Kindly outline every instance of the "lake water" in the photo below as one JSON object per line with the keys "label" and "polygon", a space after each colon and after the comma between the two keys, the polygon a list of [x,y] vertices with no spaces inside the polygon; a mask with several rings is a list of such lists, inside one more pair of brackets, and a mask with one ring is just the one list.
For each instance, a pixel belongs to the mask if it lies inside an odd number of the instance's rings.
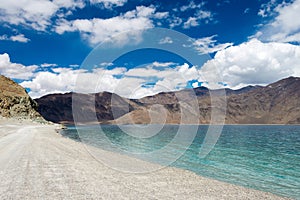
{"label": "lake water", "polygon": [[[194,172],[200,175],[235,184],[273,193],[278,195],[300,199],[300,126],[255,125],[225,125],[221,135],[211,152],[204,158],[199,157],[199,153],[209,126],[202,125],[196,127],[197,132],[191,144],[181,157],[171,164],[172,166],[189,170]],[[179,125],[167,125],[157,134],[148,138],[137,138],[124,133],[118,126],[110,125],[103,125],[101,128],[109,142],[122,151],[126,152],[141,153],[145,153],[161,149],[172,141],[179,129]],[[68,129],[62,131],[62,135],[69,137],[76,140],[80,138],[85,142],[103,149],[110,150],[106,140],[99,136],[99,126],[83,126],[79,127],[69,126]],[[173,145],[169,151],[161,153],[161,157],[166,157],[173,152],[183,151],[184,148],[179,145]],[[160,163],[159,159],[153,161]],[[185,135],[189,135],[188,131],[186,131]],[[78,137],[78,129],[80,137]],[[192,129],[195,130],[195,125]]]}

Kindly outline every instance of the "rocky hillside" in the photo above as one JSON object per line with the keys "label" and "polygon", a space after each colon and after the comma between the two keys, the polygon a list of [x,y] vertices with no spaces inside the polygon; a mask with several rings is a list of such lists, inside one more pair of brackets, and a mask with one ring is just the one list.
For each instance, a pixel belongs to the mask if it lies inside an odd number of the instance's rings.
{"label": "rocky hillside", "polygon": [[[107,92],[102,92],[104,93],[90,94],[69,93],[63,94],[53,94],[44,96],[36,100],[39,105],[38,110],[45,119],[53,122],[60,123],[73,123],[74,120],[72,110],[72,97],[75,96],[77,101],[76,105],[80,106],[81,110],[80,122],[85,123],[91,123],[106,122],[114,119],[124,115],[127,113],[137,109],[138,105],[135,102],[111,93]],[[94,113],[96,113],[96,117],[94,119]],[[114,102],[112,105],[112,97]],[[97,119],[97,121],[94,120]]]}
{"label": "rocky hillside", "polygon": [[[258,86],[250,86],[237,90],[226,89],[226,104],[224,104],[224,98],[218,98],[218,94],[222,91],[211,91],[204,87],[173,92],[165,92],[152,96],[146,97],[139,99],[128,99],[106,92],[94,94],[77,94],[77,104],[80,108],[82,113],[81,122],[86,123],[119,123],[124,124],[137,123],[141,124],[152,123],[169,123],[173,124],[182,123],[183,118],[185,123],[199,123],[201,124],[210,123],[212,108],[210,95],[213,94],[217,97],[215,107],[216,112],[226,112],[226,123],[231,124],[300,124],[300,78],[290,77],[264,87]],[[65,94],[58,94],[48,95],[36,100],[39,105],[39,112],[47,119],[54,122],[69,123],[73,123],[72,104],[72,92]],[[192,109],[187,109],[182,113],[183,106],[187,108],[191,107],[193,100],[199,105],[199,115]],[[88,116],[93,116],[96,112],[97,120]],[[193,120],[196,115],[198,121]],[[112,95],[114,100],[112,106]]]}
{"label": "rocky hillside", "polygon": [[43,120],[42,116],[37,112],[37,108],[38,104],[35,101],[31,99],[23,87],[22,87],[12,80],[4,76],[0,75],[0,115],[3,117],[13,118],[32,119],[38,119]]}
{"label": "rocky hillside", "polygon": [[293,77],[289,77],[264,87],[245,93],[241,95],[233,95],[228,98],[227,117],[227,121],[231,123],[261,124],[300,124],[300,78]]}

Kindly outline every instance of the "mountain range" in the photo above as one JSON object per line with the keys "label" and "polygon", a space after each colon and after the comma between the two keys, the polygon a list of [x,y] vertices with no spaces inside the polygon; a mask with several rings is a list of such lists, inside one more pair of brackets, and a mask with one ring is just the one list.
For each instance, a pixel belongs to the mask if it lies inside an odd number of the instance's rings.
{"label": "mountain range", "polygon": [[[212,122],[212,113],[216,116],[224,114],[224,119],[226,124],[300,124],[300,77],[289,77],[263,87],[264,86],[250,86],[237,90],[226,89],[224,90],[210,90],[204,87],[171,92],[164,92],[139,99],[128,99],[109,92],[103,92],[92,94],[69,93],[61,94],[50,94],[34,100],[38,103],[38,112],[47,120],[58,123],[74,123],[74,115],[76,122],[81,123],[128,124],[136,123],[138,124],[161,123],[177,124],[181,123],[186,124],[207,124]],[[222,119],[218,119],[217,123],[222,123]],[[73,115],[74,109],[77,111]]]}

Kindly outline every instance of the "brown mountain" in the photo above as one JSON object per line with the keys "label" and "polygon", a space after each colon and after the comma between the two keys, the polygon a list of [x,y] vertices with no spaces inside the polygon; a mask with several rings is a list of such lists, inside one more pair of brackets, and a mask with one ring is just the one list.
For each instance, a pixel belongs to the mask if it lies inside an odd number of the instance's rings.
{"label": "brown mountain", "polygon": [[[106,92],[94,94],[81,94],[73,93],[48,95],[35,100],[39,103],[39,111],[46,119],[56,122],[73,123],[72,104],[72,95],[76,95],[76,108],[81,123],[119,123],[124,124],[137,123],[141,124],[154,123],[171,123],[175,124],[180,123],[190,124],[199,123],[210,123],[212,110],[211,95],[214,95],[214,106],[216,113],[226,112],[226,123],[231,124],[300,124],[300,78],[290,77],[264,87],[258,86],[250,86],[237,90],[226,89],[226,98],[222,98],[220,90],[211,91],[204,87],[173,92],[165,92],[139,99],[128,99]],[[195,101],[199,108],[199,114],[193,109]]]}
{"label": "brown mountain", "polygon": [[[139,106],[135,102],[111,93],[107,92],[102,92],[104,93],[88,94],[73,93],[59,94],[52,94],[44,96],[36,100],[39,105],[38,110],[41,115],[47,120],[58,123],[73,123],[74,119],[72,110],[74,105],[72,104],[72,100],[76,99],[77,103],[75,105],[80,107],[80,111],[79,122],[86,123],[91,123],[106,122],[114,119],[126,114],[137,108]],[[113,104],[110,102],[113,98]],[[94,120],[97,119],[97,121]]]}
{"label": "brown mountain", "polygon": [[33,100],[30,98],[25,89],[12,80],[4,76],[0,75],[0,115],[3,117],[14,118],[18,118],[27,119],[25,118],[34,119],[38,119],[43,120],[41,116],[37,111],[37,103]]}
{"label": "brown mountain", "polygon": [[300,78],[290,77],[261,88],[247,92],[241,95],[233,95],[228,98],[228,108],[227,121],[231,123],[244,123],[271,124],[300,124]]}

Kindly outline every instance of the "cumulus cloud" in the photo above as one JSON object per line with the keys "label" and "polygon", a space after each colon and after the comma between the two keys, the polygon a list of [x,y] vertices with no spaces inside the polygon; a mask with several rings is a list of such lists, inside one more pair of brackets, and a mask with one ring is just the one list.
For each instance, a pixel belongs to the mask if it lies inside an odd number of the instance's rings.
{"label": "cumulus cloud", "polygon": [[296,0],[289,3],[284,2],[277,5],[275,0],[271,0],[268,4],[265,5],[263,9],[261,9],[259,13],[262,17],[273,16],[274,19],[263,27],[259,32],[263,34],[261,34],[256,37],[265,41],[288,42],[300,42],[300,21],[295,19],[299,19],[300,5],[300,0]]}
{"label": "cumulus cloud", "polygon": [[[173,91],[185,88],[187,84],[190,80],[196,80],[199,76],[197,69],[195,66],[190,67],[187,63],[180,65],[173,63],[163,63],[155,62],[143,67],[135,68],[124,71],[121,79],[114,81],[117,85],[113,91],[122,96],[130,98],[140,98],[142,97],[156,94],[160,92]],[[166,67],[174,64],[176,64],[174,68]],[[166,66],[162,70],[161,66]],[[122,88],[128,88],[125,90]]]}
{"label": "cumulus cloud", "polygon": [[0,5],[0,22],[5,22],[12,25],[21,25],[40,31],[46,31],[46,29],[53,26],[52,18],[63,18],[68,16],[72,14],[72,11],[78,8],[82,9],[86,6],[88,1],[91,5],[100,4],[105,8],[110,9],[115,6],[123,6],[128,0],[10,0],[8,1],[2,1]]}
{"label": "cumulus cloud", "polygon": [[26,43],[30,41],[30,39],[26,38],[24,34],[19,34],[14,36],[10,36],[4,35],[0,36],[0,40],[4,40],[16,42]]}
{"label": "cumulus cloud", "polygon": [[25,66],[21,64],[16,63],[12,63],[8,54],[6,53],[2,54],[0,54],[0,74],[15,79],[27,79],[31,78],[34,74],[34,71],[39,67],[35,65]]}
{"label": "cumulus cloud", "polygon": [[[91,71],[80,69],[55,67],[50,71],[44,71],[34,72],[37,66],[25,66],[18,64],[11,63],[7,54],[3,54],[1,58],[0,67],[1,73],[5,73],[16,78],[25,78],[34,77],[29,80],[21,83],[22,86],[30,89],[30,95],[35,98],[50,93],[60,93],[72,91],[87,93],[99,92],[104,91],[113,92],[125,97],[134,98],[139,98],[161,92],[173,90],[177,90],[185,88],[190,81],[196,81],[192,83],[192,87],[198,87],[200,82],[205,86],[212,88],[218,88],[224,84],[228,84],[228,87],[236,89],[248,85],[264,85],[289,76],[300,76],[300,46],[284,43],[272,42],[264,43],[256,39],[253,39],[248,42],[235,46],[230,46],[217,52],[214,59],[208,61],[199,69],[195,66],[190,66],[186,63],[181,65],[173,62],[154,62],[142,67],[138,67],[129,69],[122,67],[117,67],[109,70],[102,67],[111,63],[100,63],[99,68],[95,68]],[[14,73],[8,70],[9,66],[13,69]],[[218,84],[221,81],[222,85]]]}
{"label": "cumulus cloud", "polygon": [[114,70],[108,70],[104,72],[101,70],[95,70],[91,72],[82,69],[64,68],[55,68],[52,72],[48,71],[38,72],[32,80],[22,82],[21,85],[26,88],[30,89],[29,95],[34,98],[53,93],[63,93],[72,91],[86,93],[93,93],[99,91],[112,91],[114,87],[118,80],[113,76],[118,74],[121,70],[120,69]]}
{"label": "cumulus cloud", "polygon": [[130,41],[139,41],[142,32],[147,29],[154,27],[152,19],[156,17],[155,8],[152,6],[148,7],[142,6],[138,6],[135,10],[129,11],[122,15],[106,19],[95,18],[93,19],[79,19],[71,21],[63,20],[59,20],[55,29],[57,33],[62,34],[65,32],[70,32],[79,31],[84,39],[88,41],[92,45],[94,45],[104,41],[108,42],[112,42],[116,44],[122,44],[126,43]]}
{"label": "cumulus cloud", "polygon": [[295,20],[299,18],[300,8],[300,0],[295,0],[294,2],[290,4],[286,4],[284,3],[277,6],[275,10],[278,12],[278,16],[276,17],[274,22],[270,25],[276,30],[278,30],[278,33],[276,33],[271,36],[271,40],[275,41],[279,41],[290,42],[296,41],[300,42],[299,38],[300,24],[300,20]]}
{"label": "cumulus cloud", "polygon": [[[239,88],[246,85],[267,84],[289,76],[300,76],[300,69],[299,65],[300,61],[300,46],[290,44],[273,42],[263,43],[257,39],[253,39],[248,42],[236,46],[232,46],[218,52],[213,59],[204,64],[200,71],[200,75],[211,80],[222,81],[227,84],[231,88]],[[216,67],[224,80],[220,80],[218,73],[215,69]],[[206,80],[198,80],[202,82]]]}
{"label": "cumulus cloud", "polygon": [[8,1],[2,1],[0,5],[1,14],[0,15],[0,22],[6,22],[13,25],[22,25],[41,31],[45,31],[47,27],[51,26],[51,21],[50,19],[58,13],[58,11],[64,8],[71,9],[78,7],[84,7],[84,1],[80,0],[53,0],[55,1],[47,0],[10,0]]}
{"label": "cumulus cloud", "polygon": [[[188,81],[198,79],[198,73],[196,67],[191,67],[187,64],[180,65],[169,62],[165,63],[155,62],[144,67],[140,67],[131,69],[127,69],[123,67],[117,67],[109,70],[104,68],[96,68],[91,71],[88,71],[83,69],[61,68],[53,68],[52,72],[48,71],[41,71],[36,73],[32,79],[21,83],[22,86],[30,89],[29,95],[35,98],[52,93],[63,93],[73,91],[87,93],[92,93],[106,91],[113,92],[125,97],[134,98],[140,98],[146,96],[155,94],[164,91],[176,90],[185,88]],[[150,83],[152,87],[144,87]],[[176,65],[172,68],[166,66]]]}
{"label": "cumulus cloud", "polygon": [[147,7],[145,6],[137,6],[135,10],[129,11],[124,14],[124,17],[128,18],[143,17],[148,17],[154,14],[155,10],[156,10],[154,6]]}
{"label": "cumulus cloud", "polygon": [[233,45],[233,43],[229,43],[217,44],[217,40],[213,38],[217,37],[217,35],[214,35],[209,37],[200,38],[194,41],[193,42],[193,47],[201,54],[213,53],[224,49],[228,47]]}
{"label": "cumulus cloud", "polygon": [[[177,90],[184,89],[189,81],[199,78],[198,69],[194,66],[190,67],[187,63],[181,64],[183,65],[178,65],[174,68],[157,69],[154,64],[141,68],[137,68],[131,69],[124,73],[124,77],[120,81],[119,85],[127,85],[129,89],[125,92],[124,90],[120,91],[117,91],[117,93],[126,97],[133,98],[140,98],[142,97],[156,94],[160,92],[174,91]],[[153,83],[151,87],[143,87],[149,83]],[[121,89],[123,87],[117,87]]]}

